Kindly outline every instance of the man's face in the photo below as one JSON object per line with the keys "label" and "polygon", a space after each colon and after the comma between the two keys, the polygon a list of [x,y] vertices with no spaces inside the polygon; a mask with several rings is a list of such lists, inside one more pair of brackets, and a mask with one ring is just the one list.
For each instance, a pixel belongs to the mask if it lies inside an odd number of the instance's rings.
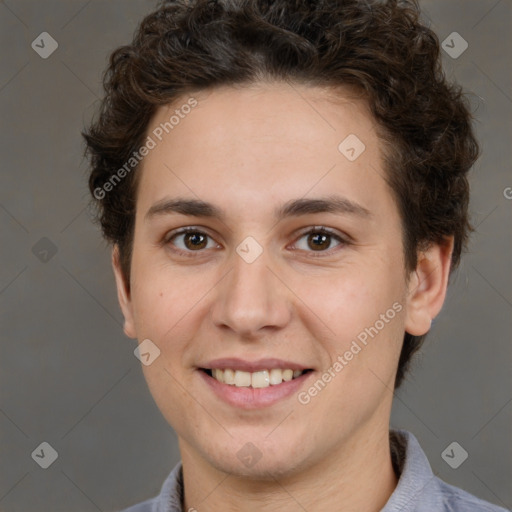
{"label": "man's face", "polygon": [[[147,131],[157,144],[144,159],[138,193],[131,273],[131,289],[124,309],[127,335],[150,340],[160,349],[160,356],[142,370],[159,409],[177,433],[182,451],[223,471],[254,476],[281,475],[316,465],[344,450],[358,449],[370,432],[388,427],[395,373],[406,323],[407,295],[400,216],[384,178],[383,157],[372,119],[363,101],[352,99],[331,103],[321,89],[277,84],[242,89],[224,88],[194,95],[198,102],[160,142],[153,132],[187,101],[159,109]],[[178,213],[161,205],[175,199],[206,201],[222,212],[223,218]],[[339,199],[340,210],[317,212],[298,208],[279,218],[274,213],[296,200]],[[239,387],[215,380],[204,369],[238,370],[235,381],[264,387]],[[267,385],[265,369],[275,382],[290,375],[278,369],[308,369],[298,379]],[[186,226],[194,233],[172,235]],[[219,373],[219,378],[230,379],[230,371]],[[262,371],[258,375],[246,374],[251,369]],[[322,225],[330,234],[317,232]]]}

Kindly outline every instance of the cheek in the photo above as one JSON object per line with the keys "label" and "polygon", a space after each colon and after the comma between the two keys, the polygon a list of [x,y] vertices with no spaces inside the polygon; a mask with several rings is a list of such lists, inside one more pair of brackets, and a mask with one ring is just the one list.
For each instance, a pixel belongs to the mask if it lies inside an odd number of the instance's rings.
{"label": "cheek", "polygon": [[343,338],[354,335],[379,319],[379,315],[386,312],[402,295],[402,290],[398,280],[392,278],[393,272],[390,268],[370,266],[354,266],[324,275],[297,279],[294,288],[298,297],[304,301],[318,317],[332,336]]}
{"label": "cheek", "polygon": [[132,288],[132,298],[135,323],[139,339],[143,336],[144,337],[154,338],[157,343],[162,337],[165,331],[168,331],[178,320],[184,301],[178,299],[178,295],[184,295],[178,292],[179,286],[172,288],[166,283],[166,279],[162,279],[162,273],[157,273],[150,275],[146,272],[134,275],[134,285]]}
{"label": "cheek", "polygon": [[137,334],[139,340],[149,338],[158,346],[161,352],[160,362],[167,367],[188,366],[190,358],[189,353],[195,347],[191,341],[195,339],[197,329],[201,326],[201,322],[207,313],[208,303],[204,294],[214,285],[215,281],[210,281],[205,275],[203,278],[191,276],[189,272],[185,275],[161,268],[154,272],[139,273],[132,297],[135,323]]}
{"label": "cheek", "polygon": [[157,259],[151,251],[134,244],[134,249],[132,267],[132,286],[131,297],[133,305],[133,311],[138,337],[155,337],[155,341],[160,338],[168,330],[186,313],[186,308],[190,309],[191,291],[193,287],[191,282],[174,271]]}
{"label": "cheek", "polygon": [[341,378],[336,379],[340,384],[364,388],[363,384],[371,369],[385,381],[390,378],[398,360],[403,336],[404,322],[403,313],[404,309],[403,298],[405,287],[401,280],[402,269],[390,261],[373,259],[372,265],[358,266],[354,265],[339,272],[319,277],[298,280],[296,284],[297,296],[305,298],[304,302],[310,307],[314,314],[309,316],[311,323],[308,328],[316,334],[315,338],[323,345],[326,368],[340,357],[344,357],[343,370],[337,373]]}

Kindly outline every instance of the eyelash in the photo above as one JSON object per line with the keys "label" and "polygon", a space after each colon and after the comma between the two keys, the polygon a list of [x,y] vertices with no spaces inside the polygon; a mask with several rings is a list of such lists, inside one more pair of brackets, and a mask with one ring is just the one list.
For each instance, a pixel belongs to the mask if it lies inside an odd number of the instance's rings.
{"label": "eyelash", "polygon": [[[318,226],[310,229],[308,231],[302,232],[296,240],[297,241],[307,235],[314,234],[322,234],[330,236],[341,243],[337,247],[350,245],[350,242],[345,238],[322,226]],[[186,227],[170,233],[164,238],[163,243],[165,245],[169,245],[172,240],[181,235],[191,233],[204,235],[209,238],[213,239],[211,236],[197,228],[193,227]],[[187,257],[194,257],[194,253],[200,252],[204,252],[204,250],[190,251],[186,251],[173,247],[172,251]],[[304,251],[312,254],[310,255],[313,257],[324,257],[325,255],[330,256],[332,249],[329,249],[325,251]]]}

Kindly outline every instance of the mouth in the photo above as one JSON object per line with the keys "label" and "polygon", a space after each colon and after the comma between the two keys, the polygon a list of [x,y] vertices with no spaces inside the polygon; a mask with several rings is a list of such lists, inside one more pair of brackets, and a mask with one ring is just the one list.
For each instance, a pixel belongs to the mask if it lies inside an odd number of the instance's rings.
{"label": "mouth", "polygon": [[267,388],[271,386],[278,386],[282,384],[299,378],[305,374],[313,371],[312,369],[296,370],[288,368],[283,369],[279,368],[271,368],[252,372],[227,368],[201,368],[199,369],[218,382],[226,385],[241,388],[252,388],[256,389]]}
{"label": "mouth", "polygon": [[238,359],[229,358],[210,362],[204,367],[196,367],[197,373],[215,398],[239,410],[260,410],[296,396],[300,390],[316,373],[314,369],[309,369],[293,363],[274,359],[261,360],[257,362],[249,362]]}

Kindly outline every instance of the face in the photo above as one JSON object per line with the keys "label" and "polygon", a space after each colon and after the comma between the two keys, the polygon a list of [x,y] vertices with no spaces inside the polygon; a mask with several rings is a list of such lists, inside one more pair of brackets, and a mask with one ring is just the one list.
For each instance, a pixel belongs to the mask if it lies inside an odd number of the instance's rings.
{"label": "face", "polygon": [[405,328],[413,334],[423,334],[436,305],[423,298],[419,306],[410,288],[426,291],[415,278],[408,281],[405,271],[400,216],[384,176],[382,148],[365,103],[347,94],[334,102],[320,88],[268,84],[243,88],[222,88],[193,95],[198,105],[181,110],[180,121],[167,133],[160,128],[187,99],[157,111],[147,132],[157,145],[144,157],[138,190],[130,288],[125,287],[114,256],[114,265],[127,336],[151,340],[161,354],[143,370],[155,402],[178,435],[182,453],[222,471],[252,476],[281,475],[311,468],[361,443],[371,431],[388,429],[394,379]]}

